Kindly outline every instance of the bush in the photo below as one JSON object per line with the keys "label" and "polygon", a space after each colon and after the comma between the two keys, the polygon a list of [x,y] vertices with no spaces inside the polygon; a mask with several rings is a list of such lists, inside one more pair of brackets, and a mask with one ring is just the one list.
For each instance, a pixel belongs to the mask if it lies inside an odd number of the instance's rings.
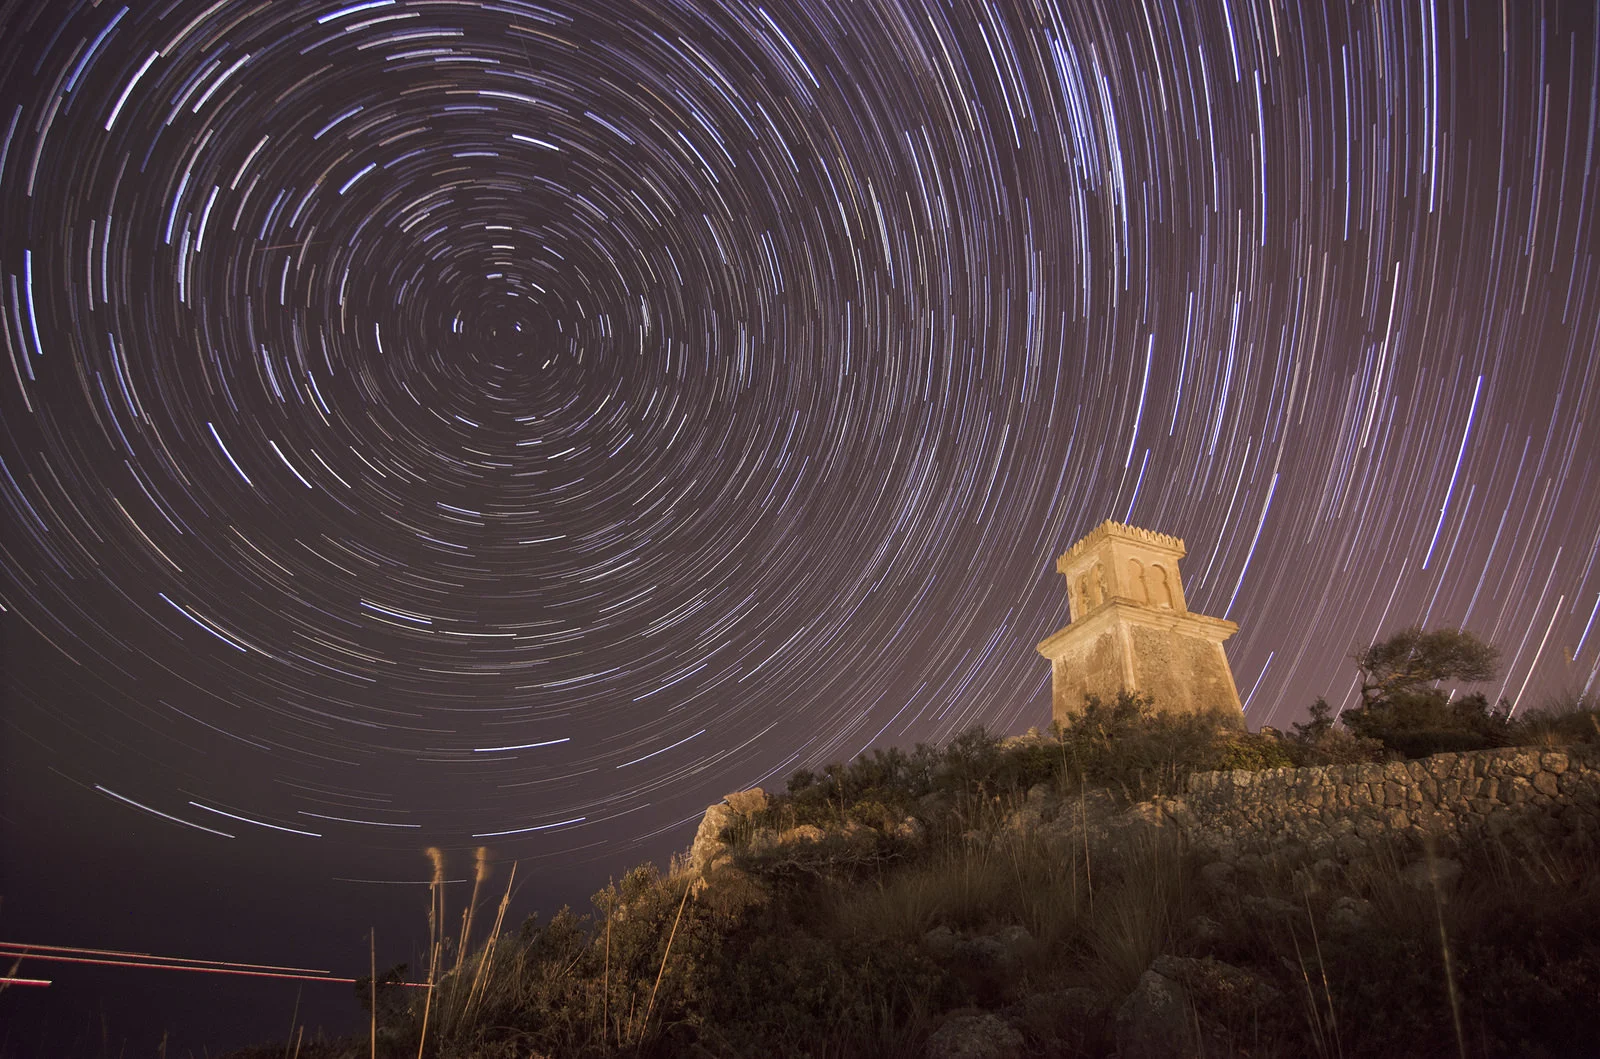
{"label": "bush", "polygon": [[1132,800],[1182,792],[1190,773],[1233,768],[1263,768],[1291,764],[1288,754],[1273,747],[1271,739],[1241,731],[1231,713],[1158,713],[1149,697],[1123,691],[1111,704],[1087,695],[1084,710],[1059,731],[1064,755],[1066,787],[1110,787]]}
{"label": "bush", "polygon": [[1445,752],[1461,752],[1510,745],[1514,734],[1509,723],[1509,705],[1503,701],[1492,709],[1483,695],[1475,694],[1451,700],[1435,688],[1402,693],[1346,711],[1341,720],[1357,736],[1375,740],[1410,759]]}
{"label": "bush", "polygon": [[1383,743],[1375,739],[1357,735],[1341,725],[1336,724],[1331,715],[1331,708],[1324,697],[1318,697],[1310,708],[1308,722],[1292,724],[1292,733],[1285,740],[1284,747],[1297,767],[1374,762],[1382,760],[1386,753]]}
{"label": "bush", "polygon": [[1256,771],[1273,768],[1292,767],[1296,764],[1287,748],[1279,741],[1268,737],[1251,733],[1244,733],[1239,737],[1222,745],[1218,763],[1218,769]]}
{"label": "bush", "polygon": [[1574,694],[1556,698],[1518,718],[1512,726],[1512,735],[1518,745],[1556,746],[1600,742],[1600,702],[1588,697]]}
{"label": "bush", "polygon": [[790,777],[786,790],[756,822],[776,832],[803,825],[834,827],[852,820],[878,828],[888,828],[932,798],[972,819],[985,806],[1013,801],[1040,784],[1063,790],[1110,788],[1131,799],[1181,792],[1189,773],[1222,769],[1261,769],[1294,765],[1293,755],[1278,740],[1242,731],[1229,713],[1177,714],[1156,711],[1150,697],[1124,691],[1109,703],[1087,695],[1084,710],[1048,735],[1005,740],[977,725],[958,734],[943,750],[920,743],[910,754],[897,748],[873,750],[847,765],[831,764],[817,771],[802,768]]}

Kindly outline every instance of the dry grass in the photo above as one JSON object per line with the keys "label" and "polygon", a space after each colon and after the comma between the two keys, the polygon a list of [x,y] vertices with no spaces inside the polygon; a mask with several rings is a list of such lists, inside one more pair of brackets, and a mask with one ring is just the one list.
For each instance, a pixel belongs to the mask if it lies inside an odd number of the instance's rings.
{"label": "dry grass", "polygon": [[1170,950],[1179,926],[1184,923],[1195,898],[1190,873],[1183,851],[1170,835],[1154,830],[1135,830],[1122,850],[1119,869],[1101,893],[1088,931],[1089,955],[1080,973],[1081,981],[1114,996],[1130,993],[1155,956]]}

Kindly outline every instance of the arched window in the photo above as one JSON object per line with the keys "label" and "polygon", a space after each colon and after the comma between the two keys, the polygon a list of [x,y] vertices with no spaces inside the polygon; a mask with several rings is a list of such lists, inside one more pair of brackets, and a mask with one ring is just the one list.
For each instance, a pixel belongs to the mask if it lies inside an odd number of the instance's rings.
{"label": "arched window", "polygon": [[1175,609],[1175,600],[1167,570],[1161,564],[1152,564],[1151,569],[1154,575],[1154,581],[1152,601],[1156,606],[1171,609]]}
{"label": "arched window", "polygon": [[1130,581],[1128,594],[1139,603],[1149,603],[1149,589],[1146,581],[1144,567],[1137,558],[1129,558],[1129,571]]}

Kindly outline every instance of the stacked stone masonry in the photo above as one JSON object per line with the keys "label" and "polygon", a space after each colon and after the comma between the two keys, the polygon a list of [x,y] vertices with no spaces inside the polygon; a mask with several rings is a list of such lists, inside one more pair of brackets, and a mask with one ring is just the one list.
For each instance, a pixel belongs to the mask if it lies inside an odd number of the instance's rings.
{"label": "stacked stone masonry", "polygon": [[1450,841],[1505,834],[1588,843],[1600,829],[1600,746],[1583,745],[1560,748],[1521,747],[1440,755],[1400,762],[1206,773],[1191,776],[1184,800],[1163,800],[1160,808],[1196,845],[1232,855],[1265,854],[1295,846],[1312,853],[1336,848],[1343,843],[1387,836]]}

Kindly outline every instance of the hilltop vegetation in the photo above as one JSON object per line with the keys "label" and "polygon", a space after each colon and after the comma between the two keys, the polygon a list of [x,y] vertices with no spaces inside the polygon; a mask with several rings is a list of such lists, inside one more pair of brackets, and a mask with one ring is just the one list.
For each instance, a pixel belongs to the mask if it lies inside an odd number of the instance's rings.
{"label": "hilltop vegetation", "polygon": [[[709,813],[690,859],[665,873],[645,864],[596,894],[589,914],[566,909],[492,939],[439,975],[433,994],[378,986],[377,1054],[451,1059],[539,1056],[1138,1056],[1197,1054],[1266,1056],[1575,1055],[1592,1045],[1587,1030],[1600,1022],[1600,858],[1592,844],[1508,833],[1438,855],[1398,841],[1374,841],[1340,861],[1223,863],[1186,847],[1170,830],[1140,826],[1120,808],[1156,795],[1181,793],[1191,772],[1386,760],[1442,738],[1449,748],[1600,741],[1596,712],[1579,701],[1516,721],[1476,700],[1464,709],[1414,683],[1370,690],[1355,725],[1334,724],[1322,708],[1288,735],[1247,733],[1226,718],[1163,715],[1137,696],[1095,702],[1063,729],[1005,741],[973,728],[944,747],[876,750],[852,762],[794,774],[785,793],[742,792]],[[365,1040],[301,1046],[301,1057],[368,1055]]]}

